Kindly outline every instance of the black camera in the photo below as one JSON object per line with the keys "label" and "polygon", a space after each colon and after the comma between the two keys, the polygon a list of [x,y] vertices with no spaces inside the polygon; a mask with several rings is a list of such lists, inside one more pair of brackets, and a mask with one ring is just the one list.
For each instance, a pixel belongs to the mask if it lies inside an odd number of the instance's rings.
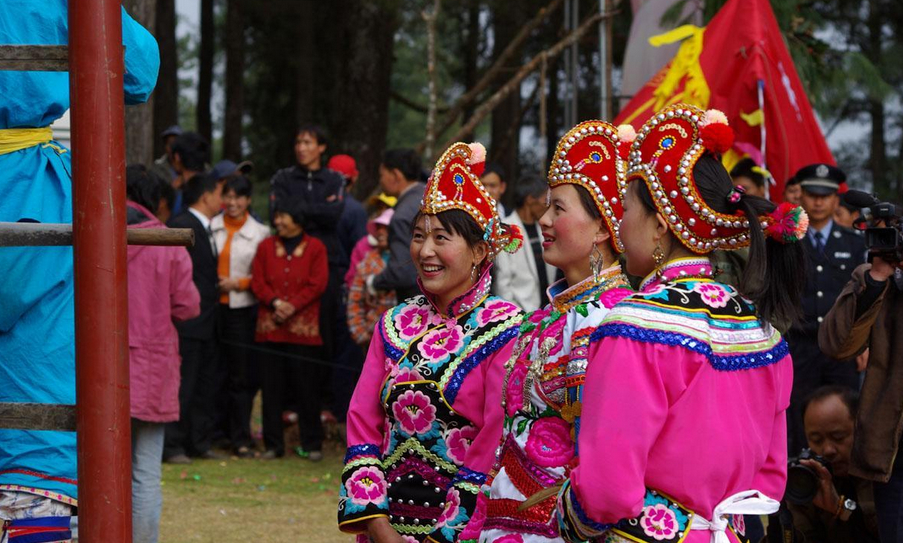
{"label": "black camera", "polygon": [[[850,190],[842,196],[847,204],[862,208],[870,208],[872,225],[865,228],[865,243],[870,256],[878,256],[891,264],[903,262],[903,222],[900,208],[889,202],[881,202],[876,198],[864,192],[855,190]],[[882,222],[886,226],[874,226]]]}
{"label": "black camera", "polygon": [[815,470],[801,463],[800,460],[812,460],[817,462],[833,473],[830,463],[822,457],[805,447],[796,458],[789,458],[788,465],[786,490],[784,497],[787,502],[797,505],[805,505],[811,503],[819,490],[820,480]]}

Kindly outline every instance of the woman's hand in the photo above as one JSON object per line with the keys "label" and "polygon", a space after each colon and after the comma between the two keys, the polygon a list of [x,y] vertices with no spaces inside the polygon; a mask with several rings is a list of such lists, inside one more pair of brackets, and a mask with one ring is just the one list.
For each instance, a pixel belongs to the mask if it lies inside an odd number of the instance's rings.
{"label": "woman's hand", "polygon": [[368,534],[374,543],[405,543],[401,536],[394,530],[386,517],[378,517],[367,522],[367,528]]}
{"label": "woman's hand", "polygon": [[288,319],[296,312],[296,308],[289,302],[282,300],[278,305],[275,310],[275,317],[280,321],[284,321]]}

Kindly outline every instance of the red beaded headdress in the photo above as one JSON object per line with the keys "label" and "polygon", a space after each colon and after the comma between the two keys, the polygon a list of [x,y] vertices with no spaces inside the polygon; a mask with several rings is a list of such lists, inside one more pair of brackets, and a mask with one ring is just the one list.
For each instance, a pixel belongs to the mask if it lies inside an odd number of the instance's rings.
{"label": "red beaded headdress", "polygon": [[501,251],[514,252],[522,245],[523,235],[517,228],[501,223],[497,210],[496,202],[488,193],[479,179],[485,167],[485,148],[480,144],[455,143],[447,149],[439,159],[428,182],[421,205],[422,213],[431,215],[454,209],[462,210],[470,215],[484,231],[484,239],[490,246],[490,252],[494,255]]}
{"label": "red beaded headdress", "polygon": [[560,139],[547,179],[551,188],[564,184],[575,184],[583,187],[590,193],[611,234],[611,243],[614,250],[620,254],[624,250],[619,233],[619,224],[623,214],[622,200],[626,190],[626,163],[623,158],[636,134],[631,127],[624,126],[616,128],[608,123],[596,120],[589,120],[577,125]]}
{"label": "red beaded headdress", "polygon": [[646,183],[657,209],[667,221],[674,235],[688,248],[695,253],[704,254],[716,249],[737,249],[749,246],[749,222],[741,210],[734,214],[719,213],[708,206],[698,192],[693,172],[694,165],[705,152],[720,154],[729,149],[733,141],[733,133],[724,114],[717,110],[704,111],[692,105],[678,104],[666,108],[648,120],[640,130],[630,150],[628,182],[641,178]]}

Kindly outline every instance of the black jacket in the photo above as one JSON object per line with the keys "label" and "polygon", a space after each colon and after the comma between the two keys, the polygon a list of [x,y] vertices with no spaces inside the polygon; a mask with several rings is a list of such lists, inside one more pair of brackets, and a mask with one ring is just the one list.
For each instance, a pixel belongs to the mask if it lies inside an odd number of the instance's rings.
{"label": "black jacket", "polygon": [[171,218],[166,225],[171,228],[190,228],[194,230],[195,238],[195,244],[187,249],[190,255],[193,266],[193,281],[200,295],[200,315],[193,319],[174,323],[181,337],[203,340],[211,340],[215,338],[216,316],[216,310],[219,303],[217,260],[209,234],[198,219],[190,211],[186,210]]}
{"label": "black jacket", "polygon": [[[323,242],[327,249],[330,272],[336,271],[347,263],[350,255],[346,255],[338,236],[337,228],[344,206],[344,180],[337,172],[324,168],[313,171],[297,165],[278,171],[271,180],[270,208],[271,220],[274,204],[288,198],[295,198],[300,201],[299,205],[304,218],[303,227],[305,231]],[[334,201],[326,201],[331,196],[337,197]]]}

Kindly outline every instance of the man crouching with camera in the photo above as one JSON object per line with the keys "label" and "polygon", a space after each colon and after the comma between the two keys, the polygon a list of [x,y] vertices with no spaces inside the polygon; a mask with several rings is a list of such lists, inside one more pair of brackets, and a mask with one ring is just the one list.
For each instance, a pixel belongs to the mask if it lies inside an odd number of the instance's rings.
{"label": "man crouching with camera", "polygon": [[819,334],[819,346],[826,355],[841,359],[857,356],[868,348],[868,364],[861,392],[860,404],[856,419],[856,434],[852,449],[850,474],[874,482],[874,494],[882,543],[903,543],[903,460],[897,459],[903,430],[903,276],[900,269],[903,258],[903,236],[899,208],[887,203],[879,203],[868,195],[851,191],[862,207],[872,207],[873,224],[865,231],[870,263],[857,267],[850,282],[844,288],[830,312],[826,315]]}
{"label": "man crouching with camera", "polygon": [[872,482],[849,474],[855,424],[854,417],[858,401],[857,395],[847,387],[825,386],[814,391],[805,401],[803,408],[804,429],[809,448],[803,451],[798,458],[790,461],[786,499],[792,516],[794,529],[801,537],[798,541],[826,543],[878,542],[878,528],[872,489]]}

